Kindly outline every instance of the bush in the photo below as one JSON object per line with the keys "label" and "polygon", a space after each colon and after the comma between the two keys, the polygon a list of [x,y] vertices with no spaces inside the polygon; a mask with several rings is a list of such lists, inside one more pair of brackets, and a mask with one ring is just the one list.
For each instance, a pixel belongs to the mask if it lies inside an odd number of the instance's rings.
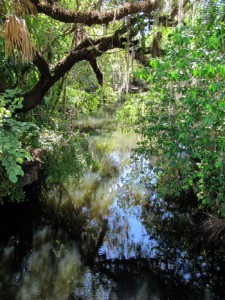
{"label": "bush", "polygon": [[34,125],[31,123],[18,121],[15,116],[16,110],[22,108],[22,104],[23,98],[17,98],[16,95],[19,92],[16,90],[7,90],[4,94],[0,95],[0,161],[3,167],[4,167],[9,179],[12,183],[16,183],[19,176],[23,176],[23,171],[21,165],[25,160],[33,160],[28,150],[23,147],[21,139],[22,135],[30,129]]}
{"label": "bush", "polygon": [[140,76],[145,77],[150,86],[149,98],[146,104],[145,115],[139,119],[142,135],[146,138],[137,151],[157,157],[156,169],[158,176],[158,189],[161,195],[169,194],[179,196],[185,191],[194,190],[202,206],[207,206],[219,215],[225,216],[225,204],[224,200],[225,190],[225,140],[224,136],[225,128],[224,116],[225,108],[225,96],[224,92],[225,78],[224,51],[224,34],[225,24],[221,22],[216,22],[209,28],[198,27],[192,28],[176,28],[166,47],[166,54],[164,58],[155,59],[150,62],[151,72],[145,69]]}

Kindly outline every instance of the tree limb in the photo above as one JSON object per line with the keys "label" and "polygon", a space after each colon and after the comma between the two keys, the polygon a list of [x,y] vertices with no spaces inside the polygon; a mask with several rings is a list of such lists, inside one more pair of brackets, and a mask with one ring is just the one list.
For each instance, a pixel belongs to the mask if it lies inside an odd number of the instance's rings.
{"label": "tree limb", "polygon": [[103,74],[99,68],[98,64],[96,59],[90,59],[89,61],[91,66],[93,70],[96,75],[99,85],[103,86]]}
{"label": "tree limb", "polygon": [[48,78],[50,75],[50,71],[49,66],[47,62],[44,58],[39,52],[35,50],[34,57],[34,59],[33,64],[37,67],[39,71],[41,76],[43,77],[47,76]]}
{"label": "tree limb", "polygon": [[21,111],[26,112],[34,108],[40,104],[44,96],[53,85],[60,79],[77,63],[84,60],[88,61],[92,60],[92,67],[95,67],[95,74],[97,71],[99,78],[98,78],[100,85],[104,77],[101,80],[100,69],[97,70],[94,60],[104,54],[109,50],[116,48],[124,48],[124,43],[127,42],[127,39],[120,36],[119,31],[118,31],[112,36],[99,39],[99,43],[90,47],[82,49],[79,49],[79,46],[72,51],[52,69],[49,74],[48,67],[44,62],[40,56],[37,57],[37,62],[35,63],[38,68],[41,75],[39,80],[35,87],[30,91],[23,95],[24,99],[23,103],[23,107]]}
{"label": "tree limb", "polygon": [[129,15],[135,14],[141,12],[147,13],[154,12],[158,6],[158,2],[155,0],[142,1],[129,3],[130,2],[126,2],[120,6],[116,9],[110,9],[105,11],[99,12],[98,10],[90,11],[82,11],[84,12],[76,11],[68,11],[61,7],[54,5],[46,4],[42,3],[37,0],[29,0],[35,5],[38,12],[49,16],[54,19],[64,23],[77,23],[84,24],[90,26],[96,24],[106,24],[112,21],[116,20],[120,20]]}

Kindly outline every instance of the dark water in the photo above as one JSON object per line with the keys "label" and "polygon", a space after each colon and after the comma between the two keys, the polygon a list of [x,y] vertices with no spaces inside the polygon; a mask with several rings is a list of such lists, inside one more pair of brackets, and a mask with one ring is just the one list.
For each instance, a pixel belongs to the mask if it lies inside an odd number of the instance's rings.
{"label": "dark water", "polygon": [[0,207],[0,299],[109,299],[148,299],[152,300],[171,299],[225,299],[225,253],[222,240],[217,243],[208,243],[201,230],[201,225],[204,215],[200,213],[193,213],[189,205],[180,205],[175,201],[160,199],[150,188],[150,182],[155,180],[153,174],[147,167],[147,162],[142,159],[134,164],[127,158],[132,144],[128,136],[120,135],[110,153],[102,157],[103,168],[97,173],[90,172],[83,177],[78,185],[73,179],[68,185],[63,185],[49,189],[44,199],[38,198],[37,185],[28,191],[29,202],[22,205],[13,205],[6,207]]}

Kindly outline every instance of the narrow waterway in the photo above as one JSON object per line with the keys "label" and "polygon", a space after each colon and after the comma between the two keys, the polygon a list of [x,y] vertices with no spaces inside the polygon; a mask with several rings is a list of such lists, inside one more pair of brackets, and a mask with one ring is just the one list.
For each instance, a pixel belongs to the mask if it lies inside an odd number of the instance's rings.
{"label": "narrow waterway", "polygon": [[200,228],[203,215],[199,213],[194,213],[189,205],[181,205],[176,201],[160,199],[151,189],[150,181],[155,180],[153,171],[149,170],[147,161],[140,157],[134,163],[130,158],[132,148],[136,145],[138,138],[134,133],[117,131],[90,137],[90,147],[101,159],[97,170],[92,169],[78,182],[72,178],[67,185],[61,185],[48,190],[41,199],[37,197],[37,186],[28,192],[29,201],[19,206],[0,207],[0,299],[36,300],[86,299],[121,299],[125,300],[136,299],[162,300],[171,299],[197,299],[202,300],[225,299],[225,254],[221,241],[217,244],[208,243]]}

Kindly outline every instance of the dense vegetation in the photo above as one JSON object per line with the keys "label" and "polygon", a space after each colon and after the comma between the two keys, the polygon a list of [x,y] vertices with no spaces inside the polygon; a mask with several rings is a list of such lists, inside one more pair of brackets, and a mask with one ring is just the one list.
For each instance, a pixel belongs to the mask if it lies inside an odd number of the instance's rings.
{"label": "dense vegetation", "polygon": [[173,31],[173,34],[165,46],[166,56],[162,59],[152,60],[150,64],[151,70],[140,74],[148,80],[150,87],[150,91],[145,103],[145,115],[140,117],[141,132],[146,138],[139,151],[156,157],[156,170],[159,179],[158,186],[162,195],[181,196],[185,192],[194,191],[201,205],[207,206],[215,212],[225,216],[224,195],[225,190],[224,179],[224,155],[225,145],[224,134],[225,126],[224,122],[225,102],[224,85],[225,81],[224,48],[224,22],[216,21],[203,29],[199,25],[179,28]]}
{"label": "dense vegetation", "polygon": [[[161,2],[147,1],[75,1],[66,0],[62,1],[14,0],[16,1],[2,1],[0,5],[0,54],[1,58],[0,71],[0,185],[1,197],[10,196],[12,201],[18,201],[22,199],[21,187],[25,184],[23,176],[28,165],[42,164],[42,174],[46,174],[48,183],[58,183],[72,176],[79,177],[87,166],[96,164],[88,146],[87,133],[77,126],[76,120],[104,113],[104,109],[112,103],[118,102],[124,106],[117,111],[121,122],[135,128],[142,135],[143,139],[136,151],[152,159],[157,181],[154,186],[162,196],[180,197],[184,194],[194,193],[198,197],[200,207],[206,208],[214,214],[221,217],[225,217],[225,204],[224,200],[225,186],[224,153],[225,149],[224,130],[225,95],[224,91],[225,75],[224,52],[224,19],[223,4],[219,2],[209,2],[205,5],[198,6],[198,1]],[[34,149],[44,149],[44,154],[42,158],[35,154]]]}

